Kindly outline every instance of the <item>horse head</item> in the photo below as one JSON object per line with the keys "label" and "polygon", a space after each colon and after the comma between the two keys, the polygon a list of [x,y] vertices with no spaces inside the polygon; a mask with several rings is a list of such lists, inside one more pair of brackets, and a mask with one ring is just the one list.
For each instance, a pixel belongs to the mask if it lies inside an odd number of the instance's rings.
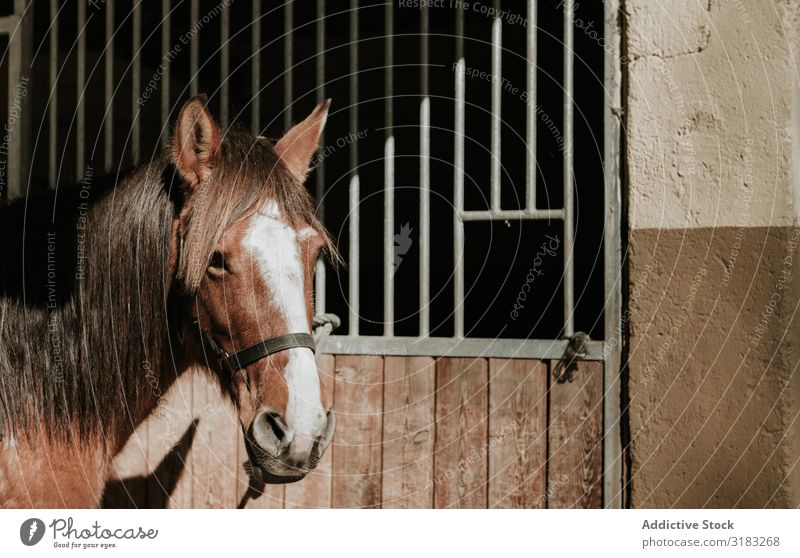
{"label": "horse head", "polygon": [[303,478],[317,464],[331,440],[336,425],[330,395],[324,391],[315,359],[311,327],[314,267],[322,250],[333,250],[329,236],[314,215],[314,204],[303,185],[327,116],[329,101],[319,104],[312,113],[277,142],[238,133],[222,133],[205,106],[205,96],[189,100],[181,110],[171,143],[171,162],[179,183],[180,202],[174,219],[170,264],[185,295],[186,329],[190,358],[212,370],[236,407],[252,465],[266,482],[291,482]]}

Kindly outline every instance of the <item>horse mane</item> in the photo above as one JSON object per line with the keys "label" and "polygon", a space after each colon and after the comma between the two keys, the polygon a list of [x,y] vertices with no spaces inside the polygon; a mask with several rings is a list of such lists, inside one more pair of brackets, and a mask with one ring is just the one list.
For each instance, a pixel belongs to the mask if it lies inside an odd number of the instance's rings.
{"label": "horse mane", "polygon": [[[274,199],[293,223],[304,222],[323,233],[332,254],[336,251],[314,214],[314,204],[308,193],[283,167],[269,143],[238,130],[224,135],[219,165],[189,202],[182,199],[181,181],[166,154],[137,168],[118,182],[115,177],[86,176],[79,184],[17,200],[0,209],[0,233],[5,242],[3,264],[0,270],[0,406],[4,435],[43,433],[49,437],[101,438],[107,445],[117,443],[121,432],[132,432],[157,403],[155,393],[164,393],[178,373],[173,352],[180,349],[180,317],[175,306],[196,291],[212,252],[224,231],[239,219]],[[181,257],[174,277],[170,276],[170,240],[173,218],[188,207]]]}

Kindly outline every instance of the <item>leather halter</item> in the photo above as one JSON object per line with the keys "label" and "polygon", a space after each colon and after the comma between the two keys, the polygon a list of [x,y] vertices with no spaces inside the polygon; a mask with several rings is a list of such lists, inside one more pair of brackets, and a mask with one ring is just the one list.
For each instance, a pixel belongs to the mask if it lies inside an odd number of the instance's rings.
{"label": "leather halter", "polygon": [[211,335],[202,330],[203,343],[209,346],[216,357],[222,370],[232,375],[244,368],[272,354],[294,348],[309,348],[312,352],[316,352],[316,345],[313,337],[306,333],[292,333],[264,340],[234,353],[230,354],[217,344]]}

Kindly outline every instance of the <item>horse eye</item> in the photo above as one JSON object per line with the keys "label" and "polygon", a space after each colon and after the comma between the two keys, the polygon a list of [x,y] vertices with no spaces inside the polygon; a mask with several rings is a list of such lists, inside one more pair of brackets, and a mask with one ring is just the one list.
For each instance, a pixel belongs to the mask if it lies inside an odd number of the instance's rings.
{"label": "horse eye", "polygon": [[223,271],[227,270],[224,259],[223,255],[220,251],[215,251],[212,256],[209,265],[209,267],[219,271]]}

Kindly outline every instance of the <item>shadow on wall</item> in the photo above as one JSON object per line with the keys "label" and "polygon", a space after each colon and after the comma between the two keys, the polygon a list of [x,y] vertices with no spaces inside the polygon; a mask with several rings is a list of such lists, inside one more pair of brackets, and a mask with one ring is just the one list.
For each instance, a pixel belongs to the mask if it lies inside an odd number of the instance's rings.
{"label": "shadow on wall", "polygon": [[170,449],[156,469],[150,474],[146,476],[137,476],[124,479],[117,479],[107,482],[101,504],[103,508],[167,508],[171,496],[186,466],[186,459],[193,443],[199,419],[194,419],[177,443]]}

